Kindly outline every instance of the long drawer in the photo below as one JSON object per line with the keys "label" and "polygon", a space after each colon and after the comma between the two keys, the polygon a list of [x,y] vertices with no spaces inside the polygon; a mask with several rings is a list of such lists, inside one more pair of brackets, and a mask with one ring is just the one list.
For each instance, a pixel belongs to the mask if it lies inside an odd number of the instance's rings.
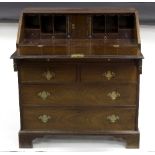
{"label": "long drawer", "polygon": [[137,88],[136,90],[137,85],[133,84],[115,85],[92,84],[75,84],[71,85],[67,84],[61,85],[57,84],[49,85],[42,84],[44,85],[22,85],[21,87],[21,91],[22,103],[25,104],[35,105],[39,105],[68,106],[76,106],[74,105],[81,106],[92,105],[96,106],[101,105],[135,105],[136,103],[136,98]]}
{"label": "long drawer", "polygon": [[77,109],[69,108],[63,109],[65,108],[47,108],[49,107],[34,108],[26,107],[28,108],[23,108],[23,129],[26,130],[49,130],[58,131],[56,130],[63,131],[78,131],[100,131],[109,130],[107,131],[114,130],[134,130],[135,128],[135,120],[136,110],[132,108],[94,108],[90,109],[82,108]]}
{"label": "long drawer", "polygon": [[137,70],[136,66],[134,62],[127,62],[129,63],[119,62],[112,63],[108,62],[110,63],[105,63],[101,64],[97,63],[88,63],[81,66],[81,81],[84,82],[119,82],[136,82],[137,80]]}

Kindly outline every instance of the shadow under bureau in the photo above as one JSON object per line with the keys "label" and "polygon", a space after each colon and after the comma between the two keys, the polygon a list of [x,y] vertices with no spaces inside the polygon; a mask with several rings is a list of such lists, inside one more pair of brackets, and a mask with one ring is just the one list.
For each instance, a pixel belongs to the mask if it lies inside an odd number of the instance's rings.
{"label": "shadow under bureau", "polygon": [[19,27],[17,41],[17,50],[11,57],[14,61],[14,70],[18,71],[19,87],[20,118],[21,128],[19,134],[19,143],[20,147],[32,147],[32,141],[36,138],[50,135],[54,137],[61,136],[83,136],[85,135],[103,137],[101,136],[112,136],[116,138],[125,140],[128,148],[139,147],[138,113],[139,101],[139,78],[142,71],[142,62],[143,56],[141,53],[141,46],[139,32],[139,22],[138,15],[135,9],[130,8],[126,9],[112,8],[114,9],[101,8],[34,8],[24,9],[19,21]]}

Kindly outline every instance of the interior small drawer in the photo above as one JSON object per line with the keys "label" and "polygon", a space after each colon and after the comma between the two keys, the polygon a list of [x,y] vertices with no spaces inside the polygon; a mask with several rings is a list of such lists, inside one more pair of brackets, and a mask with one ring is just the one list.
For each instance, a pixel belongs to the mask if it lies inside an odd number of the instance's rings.
{"label": "interior small drawer", "polygon": [[65,64],[59,65],[52,64],[44,65],[43,63],[39,65],[34,64],[28,65],[21,65],[20,70],[20,74],[21,82],[43,82],[47,83],[68,82],[75,82],[76,78],[76,67],[73,65],[69,65]]}
{"label": "interior small drawer", "polygon": [[136,110],[133,108],[111,108],[113,107],[107,108],[77,108],[79,109],[71,108],[57,108],[43,107],[39,108],[39,107],[35,108],[27,107],[23,109],[23,114],[22,112],[23,118],[23,129],[26,130],[47,130],[63,132],[68,132],[70,131],[75,132],[90,131],[94,131],[99,132],[103,131],[130,130],[135,130],[135,124]]}
{"label": "interior small drawer", "polygon": [[115,62],[112,63],[108,62],[110,63],[96,64],[98,63],[90,64],[92,63],[88,64],[88,63],[82,66],[81,69],[81,81],[84,82],[136,82],[137,80],[137,69],[135,63],[132,62],[128,63]]}

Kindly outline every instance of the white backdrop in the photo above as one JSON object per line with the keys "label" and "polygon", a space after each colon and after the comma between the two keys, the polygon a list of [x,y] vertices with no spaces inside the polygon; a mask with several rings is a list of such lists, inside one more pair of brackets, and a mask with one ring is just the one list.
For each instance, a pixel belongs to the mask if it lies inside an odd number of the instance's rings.
{"label": "white backdrop", "polygon": [[[17,73],[13,71],[13,63],[10,59],[10,55],[15,51],[16,47],[17,27],[18,25],[14,23],[0,23],[0,151],[17,151],[28,150],[26,149],[18,149],[18,132],[20,127],[19,120],[18,90]],[[145,58],[143,62],[143,73],[141,77],[140,92],[139,120],[139,127],[141,135],[140,138],[140,149],[134,150],[134,152],[150,152],[155,151],[155,141],[154,143],[155,135],[155,90],[155,53],[155,26],[145,26],[141,25],[141,32],[142,52]],[[35,150],[48,151],[105,151],[110,152],[114,150],[121,151],[122,153],[127,151],[131,153],[133,151],[124,149],[124,143],[108,141],[109,140],[97,140],[93,141],[87,140],[69,140],[61,139],[59,140],[48,140],[34,143],[35,148],[31,151]]]}

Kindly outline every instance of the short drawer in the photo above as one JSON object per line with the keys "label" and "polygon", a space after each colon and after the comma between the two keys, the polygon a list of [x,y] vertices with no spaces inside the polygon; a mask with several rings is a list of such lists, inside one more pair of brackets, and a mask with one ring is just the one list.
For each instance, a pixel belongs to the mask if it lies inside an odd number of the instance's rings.
{"label": "short drawer", "polygon": [[22,103],[24,104],[37,105],[39,104],[44,105],[71,106],[69,105],[76,106],[81,106],[92,105],[96,106],[105,105],[116,105],[114,106],[121,105],[135,105],[136,103],[136,96],[137,94],[136,89],[137,85],[133,84],[115,85],[92,84],[80,84],[68,85],[70,84],[58,85],[54,84],[52,85],[23,85],[21,91]]}
{"label": "short drawer", "polygon": [[97,63],[91,64],[86,64],[81,67],[81,81],[84,82],[113,82],[111,81],[120,82],[136,82],[137,80],[137,69],[135,63],[129,62],[131,63],[112,63],[108,62],[110,63],[96,64]]}
{"label": "short drawer", "polygon": [[70,108],[52,108],[48,107],[48,108],[44,107],[40,108],[32,108],[28,107],[23,109],[23,114],[22,112],[23,118],[23,129],[26,130],[50,130],[57,131],[57,130],[65,132],[70,131],[74,131],[78,132],[83,131],[100,131],[109,130],[107,131],[114,130],[134,130],[135,128],[135,121],[136,113],[135,109],[129,108],[93,108],[89,109],[83,108],[76,109]]}
{"label": "short drawer", "polygon": [[21,65],[20,70],[21,82],[43,82],[48,83],[65,82],[75,82],[76,78],[76,69],[74,65],[64,64],[60,65],[50,64],[46,65],[46,64],[39,65],[33,64],[35,65],[31,64],[32,65],[26,64],[28,65]]}

